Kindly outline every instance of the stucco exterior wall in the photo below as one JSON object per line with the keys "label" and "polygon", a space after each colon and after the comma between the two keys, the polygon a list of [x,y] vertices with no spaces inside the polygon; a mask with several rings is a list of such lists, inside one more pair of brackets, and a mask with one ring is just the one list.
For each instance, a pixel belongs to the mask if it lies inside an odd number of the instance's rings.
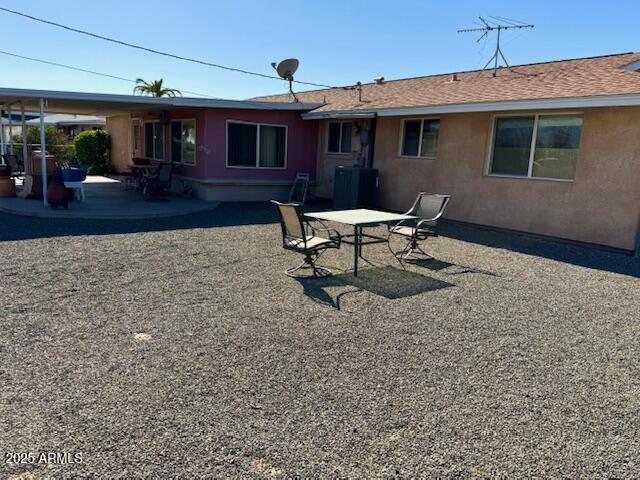
{"label": "stucco exterior wall", "polygon": [[[302,119],[299,112],[291,111],[236,110],[207,109],[205,120],[205,146],[207,150],[207,158],[205,176],[210,179],[229,179],[254,181],[258,180],[268,182],[293,181],[297,172],[309,173],[312,181],[316,178],[316,168],[317,122],[310,122]],[[282,169],[248,168],[226,167],[227,143],[227,124],[231,120],[287,126],[287,141],[286,168]]]}
{"label": "stucco exterior wall", "polygon": [[[292,181],[298,172],[310,173],[312,180],[315,179],[316,161],[317,123],[302,120],[299,112],[287,111],[234,110],[222,109],[171,109],[168,113],[171,120],[186,119],[194,119],[196,124],[196,165],[179,165],[177,174],[192,179],[206,181],[212,180],[283,181]],[[283,125],[287,127],[287,144],[286,169],[236,168],[229,168],[226,164],[226,134],[228,120]],[[142,145],[144,151],[144,122],[157,120],[162,112],[154,112],[137,112],[132,116],[139,120],[142,126]],[[170,161],[170,124],[165,129],[165,159]]]}
{"label": "stucco exterior wall", "polygon": [[583,128],[574,181],[569,183],[545,180],[500,178],[485,175],[493,113],[475,113],[442,115],[436,160],[403,158],[398,156],[402,119],[397,117],[378,117],[373,167],[380,169],[380,200],[384,208],[403,210],[409,207],[419,191],[452,194],[446,217],[450,219],[605,245],[628,250],[634,250],[640,219],[640,107],[598,108],[584,110]]}
{"label": "stucco exterior wall", "polygon": [[[200,198],[211,200],[264,200],[272,198],[284,199],[297,173],[309,173],[314,183],[316,176],[316,162],[318,135],[318,122],[302,120],[299,111],[187,108],[174,108],[166,112],[170,120],[195,120],[196,134],[196,165],[176,164],[174,175],[177,191],[182,191],[183,183],[192,186]],[[286,168],[277,169],[227,167],[227,122],[231,120],[287,126]],[[112,135],[112,159],[118,171],[126,170],[131,165],[132,149],[132,121],[141,126],[141,150],[138,154],[144,158],[145,132],[144,123],[160,120],[163,112],[158,110],[134,112],[130,115],[112,116],[107,119],[107,129]],[[171,128],[169,123],[164,126],[165,142],[164,159],[171,162]]]}
{"label": "stucco exterior wall", "polygon": [[105,130],[111,135],[111,160],[117,172],[121,172],[126,171],[129,167],[131,159],[131,132],[130,115],[107,116]]}

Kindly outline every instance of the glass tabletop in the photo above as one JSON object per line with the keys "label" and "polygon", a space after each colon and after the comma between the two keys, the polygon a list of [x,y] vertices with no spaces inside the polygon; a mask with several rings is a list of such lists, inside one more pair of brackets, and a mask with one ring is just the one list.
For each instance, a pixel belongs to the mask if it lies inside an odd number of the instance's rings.
{"label": "glass tabletop", "polygon": [[374,225],[382,223],[397,222],[410,219],[416,219],[417,217],[409,215],[366,209],[353,209],[351,210],[330,211],[305,213],[305,216],[322,220],[331,221],[356,226]]}

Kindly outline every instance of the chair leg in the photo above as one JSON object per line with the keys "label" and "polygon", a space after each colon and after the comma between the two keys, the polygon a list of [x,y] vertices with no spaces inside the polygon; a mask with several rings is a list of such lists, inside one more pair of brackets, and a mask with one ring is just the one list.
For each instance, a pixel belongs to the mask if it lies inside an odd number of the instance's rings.
{"label": "chair leg", "polygon": [[416,245],[412,252],[415,257],[416,258],[420,260],[430,260],[434,259],[434,257],[422,249],[419,244],[416,244]]}
{"label": "chair leg", "polygon": [[317,266],[315,262],[317,261],[321,254],[315,253],[305,254],[305,258],[301,264],[296,267],[291,268],[285,271],[285,274],[293,278],[305,278],[294,274],[302,270],[310,270],[312,271],[311,275],[307,275],[306,277],[324,277],[332,275],[331,271],[323,267]]}
{"label": "chair leg", "polygon": [[415,260],[419,261],[432,260],[434,257],[423,250],[418,243],[417,239],[411,239],[407,244],[404,249],[400,250],[401,251],[392,252],[395,258],[402,264],[406,261]]}

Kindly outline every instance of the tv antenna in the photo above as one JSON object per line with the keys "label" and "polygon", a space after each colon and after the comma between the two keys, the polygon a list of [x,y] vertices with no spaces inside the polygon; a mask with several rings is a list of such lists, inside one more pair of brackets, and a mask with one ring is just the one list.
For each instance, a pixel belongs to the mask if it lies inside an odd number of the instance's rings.
{"label": "tv antenna", "polygon": [[294,58],[286,59],[277,64],[276,62],[272,62],[271,65],[276,71],[281,78],[289,82],[289,91],[293,97],[295,102],[298,103],[299,101],[292,88],[292,83],[294,80],[293,76],[297,70],[299,65],[299,61]]}
{"label": "tv antenna", "polygon": [[480,27],[476,28],[461,29],[456,32],[461,33],[482,32],[481,36],[475,41],[479,42],[493,31],[497,31],[496,40],[496,47],[493,55],[487,62],[483,68],[484,71],[491,62],[494,62],[493,71],[493,77],[497,77],[497,70],[500,57],[508,68],[511,68],[502,51],[500,44],[501,31],[512,29],[525,29],[534,28],[534,25],[512,20],[502,17],[489,17],[507,23],[507,24],[498,23],[494,21],[487,21],[481,16],[478,17],[482,24],[475,22]]}

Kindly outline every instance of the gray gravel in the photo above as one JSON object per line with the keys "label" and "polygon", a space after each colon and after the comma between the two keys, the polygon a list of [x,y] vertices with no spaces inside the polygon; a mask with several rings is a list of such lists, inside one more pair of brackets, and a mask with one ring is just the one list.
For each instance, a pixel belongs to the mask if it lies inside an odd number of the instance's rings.
{"label": "gray gravel", "polygon": [[352,247],[326,254],[323,264],[338,274],[329,280],[297,281],[281,273],[300,259],[280,249],[277,226],[267,206],[225,205],[211,213],[153,222],[81,222],[0,216],[0,255],[2,322],[0,341],[0,451],[82,453],[82,464],[36,464],[0,465],[0,476],[48,477],[369,477],[637,477],[640,466],[640,262],[629,257],[459,226],[445,227],[446,236],[429,243],[437,261],[400,270],[382,244],[364,249],[376,267],[367,267],[357,282],[350,275]]}

